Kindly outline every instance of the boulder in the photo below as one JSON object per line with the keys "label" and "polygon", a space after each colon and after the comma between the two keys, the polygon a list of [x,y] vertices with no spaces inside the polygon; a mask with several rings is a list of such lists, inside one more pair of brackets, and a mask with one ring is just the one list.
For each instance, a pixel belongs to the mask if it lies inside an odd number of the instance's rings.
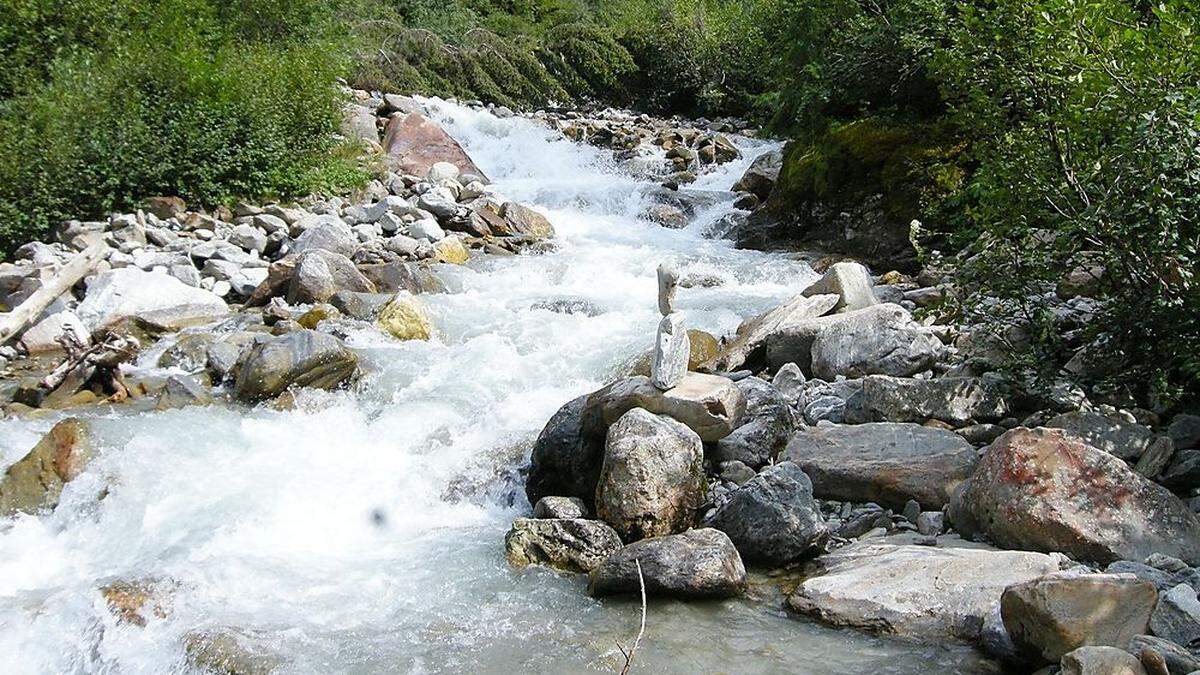
{"label": "boulder", "polygon": [[[872,374],[882,374],[907,377],[930,367],[943,354],[943,347],[930,331],[914,323],[908,311],[895,304],[882,304],[843,313],[813,317],[793,323],[769,335],[766,341],[765,359],[769,367],[776,368],[793,361],[806,373],[830,380],[837,375],[856,377]],[[821,366],[819,370],[815,364],[819,353]]]}
{"label": "boulder", "polygon": [[648,377],[633,377],[620,380],[590,395],[585,406],[584,432],[594,436],[602,436],[610,425],[632,408],[642,408],[652,413],[665,415],[685,424],[707,442],[716,441],[730,434],[740,420],[745,408],[745,397],[732,381],[725,377],[688,372],[679,385],[666,391],[658,390]]}
{"label": "boulder", "polygon": [[534,518],[574,519],[581,518],[587,518],[588,512],[585,504],[582,499],[575,497],[546,496],[538,500],[534,507]]}
{"label": "boulder", "polygon": [[999,384],[989,379],[966,377],[945,377],[930,379],[892,377],[887,375],[870,375],[857,381],[858,392],[848,399],[844,419],[848,423],[883,422],[908,422],[923,423],[930,420],[936,420],[961,427],[971,421],[994,421],[1008,416],[1009,407]]}
{"label": "boulder", "polygon": [[445,289],[439,280],[425,268],[412,263],[398,262],[362,265],[358,270],[376,286],[378,291],[386,293],[393,293],[400,290],[406,290],[412,293],[432,293],[441,292]]}
{"label": "boulder", "polygon": [[260,343],[249,352],[237,376],[235,387],[236,398],[246,402],[255,402],[275,397],[291,387],[309,387],[331,389],[342,385],[353,379],[358,369],[358,359],[354,352],[346,348],[338,338],[312,330],[302,329]]}
{"label": "boulder", "polygon": [[1065,654],[1084,646],[1111,646],[1125,648],[1134,636],[1146,633],[1158,594],[1153,584],[1130,577],[1104,574],[1071,575],[1056,574],[1011,585],[1001,595],[1001,612],[1005,627],[1017,647],[1030,657],[1053,663],[1059,661]]}
{"label": "boulder", "polygon": [[458,168],[461,174],[470,174],[486,180],[485,174],[471,159],[459,144],[436,123],[413,111],[406,116],[398,115],[391,118],[386,127],[383,145],[386,153],[394,160],[397,172],[417,176],[426,176],[435,163],[446,162]]}
{"label": "boulder", "polygon": [[1162,484],[1173,490],[1181,493],[1200,487],[1200,449],[1189,449],[1176,452],[1171,462],[1163,471],[1160,477]]}
{"label": "boulder", "polygon": [[766,464],[783,450],[795,429],[796,417],[789,400],[774,386],[756,377],[746,377],[736,383],[737,388],[743,392],[747,402],[742,423],[731,433],[718,441],[712,449],[712,459],[717,462],[738,461],[756,469]]}
{"label": "boulder", "polygon": [[530,503],[537,503],[541,498],[549,496],[578,497],[588,504],[593,503],[600,470],[604,455],[604,434],[589,437],[583,433],[583,415],[588,395],[574,399],[561,407],[546,424],[532,447],[529,473],[526,482],[526,494]]}
{"label": "boulder", "polygon": [[734,597],[744,591],[746,583],[745,568],[734,545],[724,533],[713,529],[695,529],[683,533],[645,539],[626,546],[610,556],[589,574],[589,592],[594,596],[640,593],[638,569],[639,562],[647,595],[691,599]]}
{"label": "boulder", "polygon": [[428,340],[434,332],[433,324],[423,303],[408,291],[398,291],[378,312],[376,324],[380,329],[400,340]]}
{"label": "boulder", "polygon": [[212,401],[212,396],[207,389],[196,377],[188,375],[172,375],[166,380],[163,391],[156,403],[156,410],[164,410],[192,405],[209,405]]}
{"label": "boulder", "polygon": [[588,572],[597,567],[609,556],[622,548],[621,539],[613,529],[603,522],[596,520],[554,518],[550,519],[517,518],[505,538],[506,557],[512,566],[544,565],[571,572]]}
{"label": "boulder", "polygon": [[[839,297],[832,294],[809,297],[799,296],[765,313],[745,321],[740,325],[735,334],[712,360],[701,367],[712,372],[728,372],[736,370],[748,362],[757,361],[762,354],[760,350],[776,335],[784,333],[796,326],[805,325],[812,319],[826,314],[837,304]],[[808,364],[811,360],[806,350],[804,364]],[[783,366],[781,362],[774,367]]]}
{"label": "boulder", "polygon": [[729,500],[719,507],[710,525],[726,533],[745,560],[776,566],[788,564],[814,552],[823,544],[827,534],[826,525],[814,500],[811,481],[797,465],[791,462],[784,462],[769,467],[734,491]]}
{"label": "boulder", "polygon": [[1181,583],[1161,595],[1150,619],[1150,627],[1154,635],[1167,639],[1177,644],[1194,649],[1200,648],[1200,601],[1197,597],[1197,590],[1190,585]]}
{"label": "boulder", "polygon": [[971,641],[979,639],[985,617],[994,609],[1006,587],[1059,570],[1053,557],[1035,553],[996,550],[984,547],[935,547],[864,540],[815,559],[812,573],[786,601],[790,609],[816,617],[825,623],[926,639],[954,638]]}
{"label": "boulder", "polygon": [[771,150],[755,158],[742,176],[732,187],[734,191],[754,193],[761,201],[767,199],[776,182],[782,165],[782,150]]}
{"label": "boulder", "polygon": [[127,267],[100,273],[91,280],[85,297],[76,310],[79,319],[90,332],[108,326],[127,318],[135,317],[172,330],[221,318],[229,314],[229,308],[220,297],[206,290],[190,286],[166,274],[142,271],[136,268]]}
{"label": "boulder", "polygon": [[320,249],[313,249],[302,253],[297,259],[294,272],[288,285],[287,298],[288,302],[293,304],[326,302],[339,291],[374,292],[376,287],[359,272],[352,261],[343,255]]}
{"label": "boulder", "polygon": [[910,500],[914,500],[927,510],[938,510],[949,501],[956,488],[970,477],[977,460],[977,453],[971,445],[951,431],[906,423],[871,423],[859,425],[823,425],[799,430],[787,445],[783,458],[797,463],[811,479],[817,498],[857,502],[875,502],[899,510]]}
{"label": "boulder", "polygon": [[294,228],[302,230],[291,249],[291,253],[298,254],[314,250],[323,250],[349,258],[359,249],[360,243],[351,228],[335,215],[309,215],[297,222]]}
{"label": "boulder", "polygon": [[1146,675],[1146,671],[1138,659],[1122,649],[1104,646],[1078,648],[1062,657],[1060,675]]}
{"label": "boulder", "polygon": [[19,343],[29,355],[52,351],[63,351],[63,344],[60,340],[68,334],[80,345],[85,347],[90,345],[90,333],[88,329],[74,312],[69,310],[63,310],[47,315],[22,333]]}
{"label": "boulder", "polygon": [[1186,414],[1179,414],[1174,417],[1167,430],[1167,434],[1171,437],[1177,449],[1183,449],[1200,448],[1200,415]]}
{"label": "boulder", "polygon": [[843,261],[831,265],[819,280],[812,284],[803,291],[803,295],[811,297],[822,294],[833,294],[839,297],[833,311],[841,313],[861,309],[880,304],[874,293],[872,277],[866,268],[858,263]]}
{"label": "boulder", "polygon": [[460,265],[466,264],[470,258],[470,254],[462,240],[456,236],[448,236],[432,244],[433,254],[434,259],[440,262],[449,264]]}
{"label": "boulder", "polygon": [[549,238],[555,235],[554,228],[546,217],[529,207],[515,202],[507,202],[501,207],[500,215],[503,219],[506,226],[501,234],[512,235],[519,235],[536,238]]}
{"label": "boulder", "polygon": [[1063,429],[1068,435],[1080,440],[1090,446],[1101,450],[1128,462],[1136,462],[1153,438],[1153,432],[1142,425],[1127,421],[1108,417],[1099,413],[1086,411],[1074,411],[1055,416],[1046,423],[1045,427]]}
{"label": "boulder", "polygon": [[1135,636],[1130,642],[1129,650],[1132,654],[1141,655],[1147,650],[1155,653],[1161,658],[1170,675],[1187,675],[1196,671],[1200,671],[1200,655],[1194,654],[1171,641],[1147,635]]}
{"label": "boulder", "polygon": [[616,529],[627,542],[684,531],[695,523],[698,509],[705,500],[707,488],[703,464],[703,449],[700,439],[692,430],[671,418],[652,414],[640,408],[632,408],[609,427],[595,498],[597,515]]}
{"label": "boulder", "polygon": [[985,535],[1003,547],[1032,550],[1061,551],[1076,558],[1105,564],[1120,559],[1141,560],[1156,552],[1179,558],[1193,564],[1200,562],[1200,519],[1166,489],[1140,476],[1119,459],[1068,436],[1062,430],[1017,428],[1004,434],[989,446],[968,482],[955,495],[948,515],[955,528],[966,536]]}
{"label": "boulder", "polygon": [[74,418],[68,418],[59,422],[22,458],[8,467],[0,483],[0,517],[6,518],[18,512],[32,514],[56,508],[65,484],[80,475],[94,456],[94,450],[90,437],[90,428],[85,421]]}

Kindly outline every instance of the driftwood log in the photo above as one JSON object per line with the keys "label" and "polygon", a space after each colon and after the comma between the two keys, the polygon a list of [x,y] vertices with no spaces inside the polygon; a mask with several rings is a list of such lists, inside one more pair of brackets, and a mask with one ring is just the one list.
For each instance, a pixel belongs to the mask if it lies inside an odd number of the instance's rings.
{"label": "driftwood log", "polygon": [[27,299],[7,314],[0,315],[0,344],[3,344],[23,331],[31,322],[35,321],[50,304],[95,269],[104,256],[106,246],[103,241],[98,240],[65,264],[56,275],[47,281]]}

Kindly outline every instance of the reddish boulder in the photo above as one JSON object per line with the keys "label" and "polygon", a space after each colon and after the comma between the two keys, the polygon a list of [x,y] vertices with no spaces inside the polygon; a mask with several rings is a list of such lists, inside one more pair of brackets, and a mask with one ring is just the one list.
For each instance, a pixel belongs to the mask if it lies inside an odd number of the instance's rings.
{"label": "reddish boulder", "polygon": [[1154,552],[1176,557],[1194,565],[1200,563],[1200,521],[1185,504],[1163,487],[1134,472],[1123,461],[1054,429],[1015,428],[997,439],[984,454],[971,477],[954,496],[949,515],[956,529],[965,535],[983,534],[1005,548],[1064,552],[1078,559],[1107,563],[1122,559],[1142,560]]}
{"label": "reddish boulder", "polygon": [[391,118],[387,124],[383,145],[386,153],[397,162],[397,169],[403,173],[424,177],[435,162],[447,162],[457,167],[461,174],[472,174],[486,181],[486,175],[475,164],[459,144],[436,123],[416,113],[405,116],[398,115]]}

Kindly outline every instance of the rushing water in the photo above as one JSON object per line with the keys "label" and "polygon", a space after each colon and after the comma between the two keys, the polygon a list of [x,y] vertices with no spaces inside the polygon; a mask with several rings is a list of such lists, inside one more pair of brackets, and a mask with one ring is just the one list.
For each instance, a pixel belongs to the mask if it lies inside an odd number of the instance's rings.
{"label": "rushing water", "polygon": [[[529,511],[514,475],[542,424],[564,401],[605,384],[652,344],[656,318],[654,268],[668,258],[687,273],[719,276],[722,286],[681,290],[678,303],[689,325],[718,333],[800,291],[814,276],[806,265],[785,255],[739,251],[702,233],[730,204],[713,206],[684,230],[667,230],[642,220],[647,185],[616,169],[604,151],[569,143],[543,126],[435,102],[443,122],[507,197],[539,206],[558,229],[557,248],[549,254],[474,259],[468,267],[441,271],[450,293],[424,296],[441,334],[434,341],[399,343],[360,327],[348,339],[365,360],[367,375],[353,392],[303,392],[294,411],[208,407],[154,413],[115,409],[92,413],[102,452],[84,475],[68,486],[55,513],[0,522],[0,663],[4,673],[187,673],[183,639],[191,631],[237,627],[283,658],[283,672],[610,672],[620,661],[614,640],[630,641],[639,620],[636,602],[588,598],[583,579],[534,568],[515,572],[504,563],[502,539],[511,520]],[[985,665],[967,648],[923,646],[878,639],[787,616],[776,584],[758,575],[749,600],[697,603],[651,601],[647,631],[636,661],[642,673],[947,673],[976,671]],[[117,622],[97,590],[108,582],[141,579],[170,580],[168,611],[142,627]],[[0,467],[18,459],[55,420],[0,420]],[[741,140],[746,158],[701,177],[698,188],[727,189],[766,143]],[[590,312],[560,313],[543,307],[558,300],[584,301]]]}

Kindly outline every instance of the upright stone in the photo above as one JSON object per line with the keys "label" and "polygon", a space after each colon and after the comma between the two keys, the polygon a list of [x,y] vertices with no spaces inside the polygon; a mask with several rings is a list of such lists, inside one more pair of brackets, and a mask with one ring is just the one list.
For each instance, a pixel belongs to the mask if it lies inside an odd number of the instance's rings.
{"label": "upright stone", "polygon": [[665,318],[674,312],[674,300],[680,277],[678,270],[674,265],[668,262],[660,263],[657,271],[658,287],[658,303],[660,312]]}
{"label": "upright stone", "polygon": [[[679,385],[688,370],[690,354],[690,340],[683,324],[682,316],[678,313],[672,313],[663,317],[658,327],[651,375],[653,384],[659,389],[665,391]],[[663,301],[660,295],[660,308]]]}

